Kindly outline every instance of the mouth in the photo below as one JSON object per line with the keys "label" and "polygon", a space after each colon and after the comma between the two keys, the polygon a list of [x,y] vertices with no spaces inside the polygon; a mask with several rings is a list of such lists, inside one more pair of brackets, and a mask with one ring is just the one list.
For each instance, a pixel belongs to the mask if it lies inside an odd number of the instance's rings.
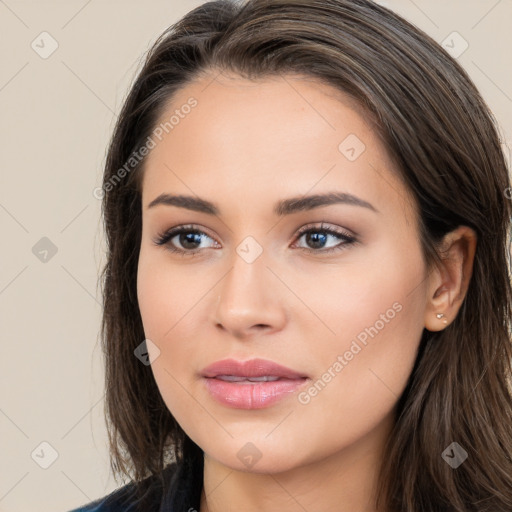
{"label": "mouth", "polygon": [[243,384],[244,383],[248,384],[258,382],[274,382],[280,380],[298,380],[296,379],[288,379],[284,377],[274,376],[247,377],[242,376],[228,375],[218,375],[213,378],[228,382],[239,383]]}
{"label": "mouth", "polygon": [[216,378],[231,382],[263,382],[276,381],[282,379],[295,380],[307,378],[306,374],[265,359],[253,359],[246,361],[239,361],[232,359],[226,359],[213,363],[202,370],[201,375],[206,378]]}
{"label": "mouth", "polygon": [[308,376],[301,373],[268,360],[255,359],[244,362],[231,359],[216,362],[203,370],[202,375],[207,390],[212,398],[222,405],[239,409],[261,409],[272,405],[298,391],[309,380]]}

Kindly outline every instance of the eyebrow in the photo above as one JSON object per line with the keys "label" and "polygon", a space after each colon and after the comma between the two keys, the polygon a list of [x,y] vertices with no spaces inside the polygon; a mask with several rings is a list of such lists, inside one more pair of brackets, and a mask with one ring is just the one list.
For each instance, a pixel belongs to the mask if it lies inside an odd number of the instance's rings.
{"label": "eyebrow", "polygon": [[[273,211],[275,215],[280,217],[324,206],[336,204],[346,204],[366,208],[378,213],[378,210],[370,203],[349,193],[335,192],[313,195],[307,196],[300,196],[278,201],[275,205]],[[154,199],[146,208],[149,209],[159,205],[166,205],[179,207],[194,211],[217,216],[221,212],[217,205],[207,200],[197,197],[185,195],[174,195],[163,193]]]}

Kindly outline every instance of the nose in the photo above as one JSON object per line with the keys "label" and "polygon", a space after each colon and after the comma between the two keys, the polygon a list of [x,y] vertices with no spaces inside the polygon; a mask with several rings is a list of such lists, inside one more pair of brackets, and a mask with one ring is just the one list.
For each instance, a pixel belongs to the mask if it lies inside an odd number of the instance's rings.
{"label": "nose", "polygon": [[213,320],[216,328],[225,331],[238,339],[245,339],[263,332],[268,333],[282,329],[286,321],[285,297],[282,283],[275,277],[275,270],[271,271],[267,266],[267,262],[263,254],[254,261],[249,263],[235,253],[232,266],[218,286],[213,311]]}

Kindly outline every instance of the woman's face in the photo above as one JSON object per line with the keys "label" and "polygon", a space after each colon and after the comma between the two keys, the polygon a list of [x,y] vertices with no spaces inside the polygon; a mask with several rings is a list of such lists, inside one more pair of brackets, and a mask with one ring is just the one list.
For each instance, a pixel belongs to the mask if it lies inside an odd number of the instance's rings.
{"label": "woman's face", "polygon": [[[257,472],[278,472],[308,464],[373,439],[384,439],[392,423],[394,408],[412,370],[424,325],[428,283],[418,235],[417,215],[412,199],[397,177],[382,142],[344,95],[324,84],[291,75],[256,82],[234,77],[212,75],[182,89],[169,107],[152,138],[154,146],[146,160],[142,195],[143,227],[138,274],[138,298],[154,376],[165,403],[185,432],[213,459],[232,468]],[[225,378],[207,378],[202,375],[204,368],[224,358],[245,361],[258,357],[287,367],[306,378],[273,382],[226,382]],[[188,226],[184,234],[173,234],[162,246],[156,243],[160,235],[180,226]],[[175,199],[150,204],[162,194],[190,197],[179,205]],[[259,366],[263,374],[278,377],[277,373]],[[338,196],[335,202],[320,198],[326,195]]]}

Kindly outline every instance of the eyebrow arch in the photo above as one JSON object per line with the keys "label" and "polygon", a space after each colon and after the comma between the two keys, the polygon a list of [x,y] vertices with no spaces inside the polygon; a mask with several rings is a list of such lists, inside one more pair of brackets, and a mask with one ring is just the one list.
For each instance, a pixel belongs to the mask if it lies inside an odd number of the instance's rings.
{"label": "eyebrow arch", "polygon": [[[347,204],[366,208],[378,213],[378,210],[368,202],[351,194],[338,192],[332,192],[328,193],[307,196],[300,196],[278,201],[274,207],[273,213],[279,217],[334,204]],[[219,215],[220,210],[214,203],[197,197],[184,195],[174,195],[163,193],[154,199],[147,207],[147,209],[160,205],[176,206],[190,210],[216,216]]]}

